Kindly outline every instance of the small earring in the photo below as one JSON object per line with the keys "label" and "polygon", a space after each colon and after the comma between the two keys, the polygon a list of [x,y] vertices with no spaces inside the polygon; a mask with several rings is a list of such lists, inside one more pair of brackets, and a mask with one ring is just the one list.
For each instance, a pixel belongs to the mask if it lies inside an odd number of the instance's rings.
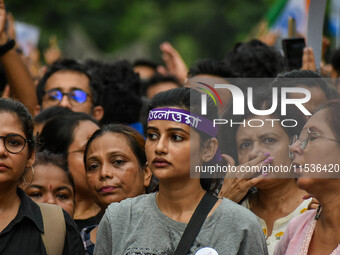
{"label": "small earring", "polygon": [[32,177],[30,182],[28,184],[26,180],[25,175],[23,177],[23,181],[25,186],[28,186],[32,184],[34,177],[35,171],[34,173],[34,168],[35,167],[31,166],[32,172]]}

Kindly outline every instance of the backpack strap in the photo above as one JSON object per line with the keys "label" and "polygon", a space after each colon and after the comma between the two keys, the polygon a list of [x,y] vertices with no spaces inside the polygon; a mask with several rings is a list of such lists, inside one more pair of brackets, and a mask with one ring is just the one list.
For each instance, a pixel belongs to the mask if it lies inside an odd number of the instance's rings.
{"label": "backpack strap", "polygon": [[36,203],[39,205],[43,219],[44,233],[41,234],[42,239],[46,249],[47,255],[61,255],[63,252],[64,245],[66,233],[66,227],[65,220],[62,208],[58,205],[49,204],[45,203]]}
{"label": "backpack strap", "polygon": [[199,204],[195,210],[183,234],[175,252],[174,255],[184,255],[188,254],[189,250],[190,249],[198,234],[207,216],[216,203],[218,199],[217,197],[212,195],[207,192],[206,192]]}

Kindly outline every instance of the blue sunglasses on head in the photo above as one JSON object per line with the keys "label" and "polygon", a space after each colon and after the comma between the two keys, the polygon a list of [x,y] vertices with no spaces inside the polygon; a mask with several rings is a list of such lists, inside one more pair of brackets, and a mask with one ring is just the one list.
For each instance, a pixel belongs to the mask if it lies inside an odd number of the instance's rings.
{"label": "blue sunglasses on head", "polygon": [[64,95],[66,95],[68,98],[70,102],[81,104],[87,101],[88,94],[82,90],[78,89],[75,89],[69,92],[70,93],[65,93],[57,89],[50,89],[52,90],[46,91],[47,99],[50,101],[58,101],[58,102],[62,101]]}

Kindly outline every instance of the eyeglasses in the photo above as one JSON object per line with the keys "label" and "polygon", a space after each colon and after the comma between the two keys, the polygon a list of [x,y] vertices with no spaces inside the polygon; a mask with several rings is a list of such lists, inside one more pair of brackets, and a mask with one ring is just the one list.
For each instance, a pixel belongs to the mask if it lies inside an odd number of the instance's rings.
{"label": "eyeglasses", "polygon": [[11,154],[16,154],[20,152],[24,149],[27,142],[31,142],[31,140],[28,140],[21,136],[22,135],[14,134],[9,134],[5,136],[0,136],[3,140],[4,146],[8,152],[13,153]]}
{"label": "eyeglasses", "polygon": [[[318,132],[312,131],[311,131],[308,126],[301,131],[300,136],[294,135],[290,140],[290,146],[294,144],[297,140],[298,141],[301,149],[304,150],[307,146],[307,145],[310,140],[314,140],[318,138],[322,138],[339,143],[340,142],[336,140],[328,137],[321,136]],[[291,159],[295,156],[294,155],[290,150],[289,152],[289,156]]]}
{"label": "eyeglasses", "polygon": [[52,89],[45,92],[46,98],[49,101],[58,104],[62,101],[64,95],[66,95],[68,98],[71,105],[77,105],[82,104],[86,102],[89,95],[85,91],[78,89],[71,90],[69,93],[65,93],[57,89]]}

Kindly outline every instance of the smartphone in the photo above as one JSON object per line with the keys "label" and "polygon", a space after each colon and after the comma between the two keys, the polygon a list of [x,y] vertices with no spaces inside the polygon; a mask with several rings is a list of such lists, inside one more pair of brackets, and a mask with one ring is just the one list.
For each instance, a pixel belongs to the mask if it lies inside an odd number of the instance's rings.
{"label": "smartphone", "polygon": [[290,70],[299,69],[303,66],[302,65],[303,50],[306,46],[304,38],[297,37],[299,38],[290,38],[282,39],[282,48],[285,56],[287,60],[288,64]]}

